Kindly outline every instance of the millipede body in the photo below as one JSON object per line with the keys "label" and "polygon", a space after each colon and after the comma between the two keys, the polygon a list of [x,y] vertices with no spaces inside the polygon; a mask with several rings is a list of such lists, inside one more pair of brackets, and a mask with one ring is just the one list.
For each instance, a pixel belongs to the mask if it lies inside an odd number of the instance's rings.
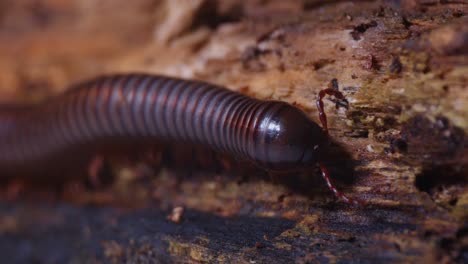
{"label": "millipede body", "polygon": [[[309,119],[303,111],[285,102],[258,100],[209,83],[148,74],[116,74],[97,78],[74,86],[62,94],[36,105],[22,106],[0,106],[0,175],[25,175],[29,177],[44,175],[65,171],[71,167],[86,163],[98,149],[118,145],[132,144],[138,142],[184,142],[206,146],[215,150],[252,162],[265,169],[275,171],[284,171],[310,167],[320,160],[322,151],[326,151],[328,139],[326,131]],[[340,195],[334,188],[335,194]]]}

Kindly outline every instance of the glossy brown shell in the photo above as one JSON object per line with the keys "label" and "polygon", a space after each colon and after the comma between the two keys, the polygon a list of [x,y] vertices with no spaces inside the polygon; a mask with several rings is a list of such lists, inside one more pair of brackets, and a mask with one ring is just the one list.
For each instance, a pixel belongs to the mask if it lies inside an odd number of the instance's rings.
{"label": "glossy brown shell", "polygon": [[108,145],[128,144],[134,141],[145,142],[184,142],[203,145],[245,160],[249,160],[262,167],[271,170],[287,170],[310,165],[316,161],[327,139],[321,128],[307,117],[300,109],[283,102],[257,100],[215,85],[208,83],[147,74],[122,74],[102,77],[74,86],[65,93],[34,106],[0,106],[0,173],[28,170],[32,172],[64,169],[72,163],[79,163],[86,160],[99,146]]}

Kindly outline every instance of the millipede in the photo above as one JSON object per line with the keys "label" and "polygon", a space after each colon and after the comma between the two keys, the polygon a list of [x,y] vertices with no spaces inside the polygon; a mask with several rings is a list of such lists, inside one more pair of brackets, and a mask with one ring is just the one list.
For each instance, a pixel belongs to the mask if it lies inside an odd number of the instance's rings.
{"label": "millipede", "polygon": [[339,198],[348,203],[360,204],[360,200],[350,198],[339,192],[330,179],[330,175],[322,160],[329,144],[327,122],[322,100],[325,95],[332,95],[339,99],[345,98],[337,89],[330,88],[320,91],[317,102],[322,127],[310,119],[302,110],[286,102],[255,99],[208,82],[187,80],[165,76],[135,73],[107,75],[74,85],[64,93],[33,105],[0,105],[0,175],[31,177],[56,173],[62,175],[72,165],[85,164],[98,149],[107,146],[131,144],[135,142],[151,143],[156,141],[165,143],[182,142],[201,145],[243,160],[251,161],[258,166],[270,171],[285,171],[311,168],[318,163],[328,188]]}

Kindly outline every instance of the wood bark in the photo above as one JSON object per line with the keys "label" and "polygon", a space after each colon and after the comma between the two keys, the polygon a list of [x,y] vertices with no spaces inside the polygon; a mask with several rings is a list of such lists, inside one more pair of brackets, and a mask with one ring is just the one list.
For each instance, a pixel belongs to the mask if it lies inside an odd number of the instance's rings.
{"label": "wood bark", "polygon": [[[72,183],[63,189],[59,199],[51,204],[41,200],[24,202],[29,193],[20,184],[3,186],[3,201],[0,207],[0,253],[15,262],[163,262],[214,262],[256,263],[287,262],[310,263],[346,262],[383,263],[447,263],[468,261],[468,157],[466,133],[468,129],[468,4],[464,1],[317,1],[313,0],[275,1],[206,0],[188,1],[63,1],[46,0],[42,1],[7,1],[0,4],[0,101],[5,102],[33,102],[63,91],[71,83],[105,73],[118,72],[147,72],[210,81],[258,98],[286,101],[297,105],[318,121],[315,100],[319,90],[331,85],[337,86],[347,97],[350,106],[346,107],[331,99],[325,101],[333,147],[326,161],[340,189],[349,195],[368,201],[367,206],[349,206],[334,199],[316,172],[264,176],[264,172],[247,169],[242,173],[191,171],[187,175],[170,169],[149,170],[146,162],[133,166],[111,165],[115,177],[113,185],[93,191]],[[180,158],[182,151],[170,149],[177,168],[194,156]],[[165,219],[177,205],[185,208],[181,218]],[[41,197],[51,195],[49,190],[41,192]],[[197,153],[197,162],[205,162]],[[15,195],[14,201],[5,201]]]}

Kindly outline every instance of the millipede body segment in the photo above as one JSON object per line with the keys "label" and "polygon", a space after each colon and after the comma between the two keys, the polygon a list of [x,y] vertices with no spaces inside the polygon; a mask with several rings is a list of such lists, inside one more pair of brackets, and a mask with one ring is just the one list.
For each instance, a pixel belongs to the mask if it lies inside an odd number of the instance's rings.
{"label": "millipede body segment", "polygon": [[63,94],[36,105],[24,106],[0,106],[0,175],[41,175],[67,169],[72,164],[85,163],[99,148],[136,142],[183,142],[202,145],[254,163],[267,170],[282,171],[311,167],[321,158],[321,152],[325,151],[328,140],[326,132],[299,109],[287,103],[276,101],[265,101],[251,98],[216,85],[198,81],[191,81],[163,76],[143,74],[120,74],[101,77],[76,85]]}

